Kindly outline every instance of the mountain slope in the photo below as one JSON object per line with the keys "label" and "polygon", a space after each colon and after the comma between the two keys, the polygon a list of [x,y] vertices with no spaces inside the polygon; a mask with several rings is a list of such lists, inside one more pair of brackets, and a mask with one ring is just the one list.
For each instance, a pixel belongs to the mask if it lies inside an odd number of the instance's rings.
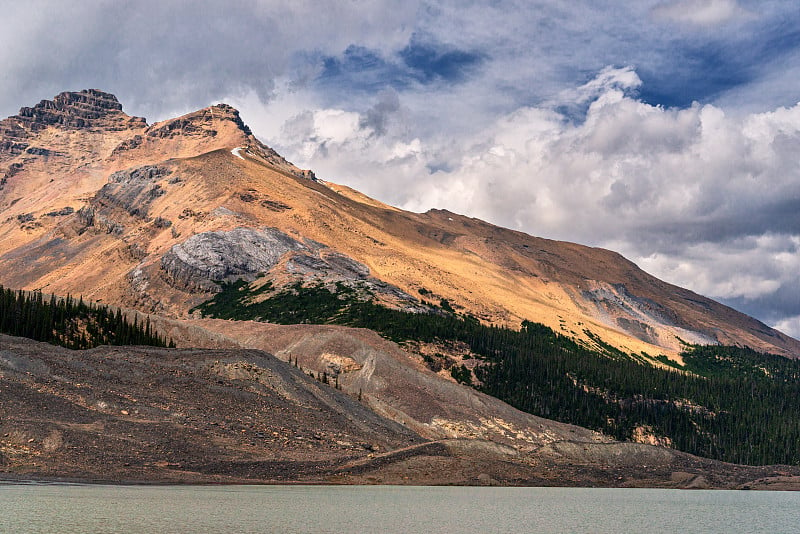
{"label": "mountain slope", "polygon": [[741,344],[791,357],[800,354],[800,343],[757,321],[706,298],[654,279],[614,252],[533,237],[444,211],[414,214],[381,204],[345,187],[316,180],[311,172],[299,170],[257,140],[232,108],[222,104],[149,126],[143,119],[126,116],[114,96],[93,90],[60,95],[1,122],[0,164],[6,168],[0,199],[0,284],[61,294],[80,293],[89,298],[179,317],[217,291],[216,282],[242,277],[251,281],[263,275],[279,286],[298,280],[345,283],[374,293],[380,301],[405,309],[424,310],[444,299],[457,310],[493,323],[517,326],[525,318],[591,343],[593,335],[628,352],[676,356],[682,341],[701,343]]}

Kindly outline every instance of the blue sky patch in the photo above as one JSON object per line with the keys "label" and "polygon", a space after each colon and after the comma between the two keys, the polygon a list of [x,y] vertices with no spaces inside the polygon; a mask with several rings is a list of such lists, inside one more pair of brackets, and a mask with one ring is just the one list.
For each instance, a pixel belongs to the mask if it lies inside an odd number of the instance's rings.
{"label": "blue sky patch", "polygon": [[472,70],[483,62],[484,58],[482,54],[418,43],[413,38],[410,44],[400,51],[399,55],[410,70],[410,74],[418,81],[422,83],[429,83],[439,80],[450,82],[459,82],[464,80]]}
{"label": "blue sky patch", "polygon": [[406,89],[415,84],[429,85],[439,82],[456,83],[463,82],[475,68],[479,66],[485,58],[482,54],[430,44],[420,44],[413,39],[407,46],[391,57],[383,57],[379,52],[361,46],[351,45],[339,56],[328,56],[322,59],[323,69],[317,80],[317,84],[344,91],[359,91],[372,92],[389,87],[398,90]]}

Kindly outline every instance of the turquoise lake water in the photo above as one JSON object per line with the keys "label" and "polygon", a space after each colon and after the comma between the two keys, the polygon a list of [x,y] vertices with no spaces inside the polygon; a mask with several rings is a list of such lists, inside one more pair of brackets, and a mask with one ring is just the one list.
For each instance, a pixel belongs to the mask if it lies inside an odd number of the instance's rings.
{"label": "turquoise lake water", "polygon": [[641,489],[414,487],[370,486],[131,486],[47,484],[0,484],[0,532],[5,533],[153,533],[222,532],[255,533],[267,532],[438,533],[465,532],[497,533],[556,532],[722,532],[800,532],[800,492],[701,491]]}

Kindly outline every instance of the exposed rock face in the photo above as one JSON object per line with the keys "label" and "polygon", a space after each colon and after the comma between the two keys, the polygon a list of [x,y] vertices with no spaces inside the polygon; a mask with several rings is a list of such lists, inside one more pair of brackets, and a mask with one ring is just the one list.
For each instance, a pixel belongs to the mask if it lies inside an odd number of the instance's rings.
{"label": "exposed rock face", "polygon": [[242,277],[251,277],[260,272],[266,272],[276,265],[283,255],[290,251],[306,249],[302,244],[276,229],[238,228],[228,232],[207,232],[194,235],[184,242],[174,246],[162,257],[162,266],[174,282],[185,287],[217,291],[216,282]]}
{"label": "exposed rock face", "polygon": [[308,284],[342,283],[364,295],[381,295],[393,303],[411,311],[428,311],[417,299],[392,285],[371,277],[367,266],[312,240],[302,243],[274,228],[238,228],[231,231],[206,232],[192,236],[184,242],[174,246],[161,258],[161,266],[166,275],[167,282],[174,287],[191,291],[219,291],[218,282],[235,280],[240,278],[250,281],[264,275],[281,280],[278,285],[286,284],[286,275],[292,280]]}
{"label": "exposed rock face", "polygon": [[362,264],[344,255],[328,250],[322,250],[319,256],[315,256],[308,254],[298,254],[292,257],[288,263],[287,268],[290,272],[295,272],[309,274],[313,274],[324,273],[328,275],[337,275],[345,279],[353,280],[360,279],[366,279],[369,275],[369,268]]}
{"label": "exposed rock face", "polygon": [[[122,210],[132,217],[148,220],[149,208],[154,200],[165,194],[165,190],[157,182],[172,172],[164,166],[146,165],[141,167],[115,172],[109,178],[109,182],[101,188],[88,204],[80,209],[78,213],[80,222],[87,227],[93,226],[112,234],[121,235],[124,230],[124,223],[120,219],[120,214],[117,210]],[[164,221],[159,221],[156,226],[165,227]],[[57,215],[66,215],[70,213],[57,213],[53,213]]]}
{"label": "exposed rock face", "polygon": [[619,328],[639,339],[655,345],[668,346],[669,343],[675,343],[678,338],[691,343],[706,344],[713,344],[719,341],[711,334],[689,328],[674,311],[651,299],[633,295],[623,283],[609,284],[596,281],[587,281],[592,289],[584,290],[581,295],[585,302],[595,307],[595,315],[608,324]]}
{"label": "exposed rock face", "polygon": [[131,215],[143,217],[147,215],[148,209],[153,200],[164,194],[164,190],[155,182],[169,175],[171,171],[165,167],[152,165],[148,165],[138,168],[115,172],[109,178],[109,182],[97,193],[96,200],[119,206],[126,210]]}

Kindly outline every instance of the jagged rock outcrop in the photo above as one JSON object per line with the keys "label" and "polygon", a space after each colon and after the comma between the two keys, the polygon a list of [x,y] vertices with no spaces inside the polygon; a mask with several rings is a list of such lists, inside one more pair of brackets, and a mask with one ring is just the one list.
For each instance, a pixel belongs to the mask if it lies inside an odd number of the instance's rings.
{"label": "jagged rock outcrop", "polygon": [[[127,116],[122,110],[122,106],[114,95],[93,89],[76,92],[62,92],[51,100],[43,100],[34,106],[21,108],[18,115],[10,117],[0,122],[0,151],[16,156],[29,148],[28,140],[36,133],[50,126],[66,129],[100,128],[111,131],[117,131],[146,126],[145,118]],[[36,151],[47,150],[40,147],[34,147]]]}
{"label": "jagged rock outcrop", "polygon": [[[164,166],[146,165],[141,167],[115,172],[109,178],[109,182],[101,188],[89,202],[78,211],[78,219],[85,228],[94,227],[111,234],[122,235],[125,228],[124,222],[120,220],[120,209],[129,216],[144,220],[148,220],[150,206],[154,200],[165,194],[165,190],[158,181],[170,175],[171,171]],[[169,226],[164,219],[158,218],[154,225],[161,228]],[[72,212],[60,212],[53,214],[67,215]]]}
{"label": "jagged rock outcrop", "polygon": [[218,133],[216,127],[217,121],[231,121],[246,135],[252,135],[251,129],[240,119],[238,110],[226,104],[217,104],[180,117],[159,123],[154,125],[147,130],[145,135],[157,138],[169,138],[177,136],[199,136],[214,137]]}
{"label": "jagged rock outcrop", "polygon": [[125,210],[131,215],[143,218],[147,216],[150,205],[155,199],[164,194],[164,189],[155,182],[169,175],[171,171],[165,167],[154,165],[148,165],[138,168],[115,172],[109,177],[109,181],[97,194],[93,203],[118,206]]}

